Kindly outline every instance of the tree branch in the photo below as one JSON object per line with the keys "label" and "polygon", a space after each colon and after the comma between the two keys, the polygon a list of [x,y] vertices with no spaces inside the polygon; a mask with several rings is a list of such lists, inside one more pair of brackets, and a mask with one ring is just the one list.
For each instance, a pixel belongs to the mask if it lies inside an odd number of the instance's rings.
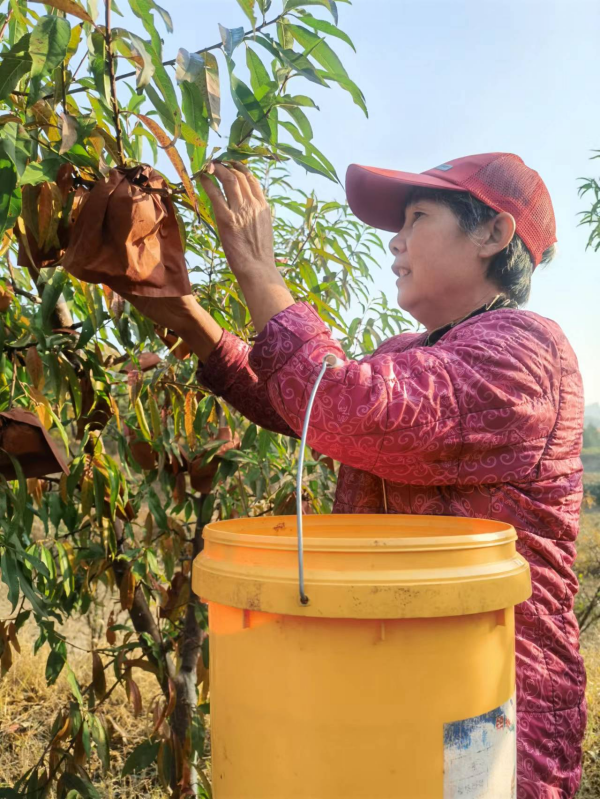
{"label": "tree branch", "polygon": [[[283,13],[270,20],[263,23],[255,28],[244,32],[244,40],[267,27],[277,23],[284,15]],[[221,48],[222,41],[196,51],[195,54],[200,54]],[[119,75],[114,78],[117,81],[137,76],[136,70]],[[88,91],[87,87],[80,87],[68,92],[72,94]],[[163,66],[172,66],[176,64],[176,58],[162,62]],[[45,99],[53,95],[48,95]]]}
{"label": "tree branch", "polygon": [[121,125],[119,113],[119,106],[117,96],[115,71],[114,70],[114,59],[112,47],[111,24],[111,0],[105,0],[105,34],[106,50],[107,54],[106,58],[111,91],[111,98],[115,128],[117,148],[121,167],[125,160],[124,156]]}

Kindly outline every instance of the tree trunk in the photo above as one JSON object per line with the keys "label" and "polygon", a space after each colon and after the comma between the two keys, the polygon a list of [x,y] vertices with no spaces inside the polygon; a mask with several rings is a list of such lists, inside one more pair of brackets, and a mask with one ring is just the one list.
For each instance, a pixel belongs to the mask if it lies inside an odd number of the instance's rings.
{"label": "tree trunk", "polygon": [[[176,693],[176,704],[171,719],[172,730],[184,757],[192,758],[191,743],[191,723],[197,704],[197,663],[201,652],[202,632],[197,620],[196,611],[200,606],[200,601],[191,588],[192,571],[190,574],[190,598],[187,606],[180,649],[181,663],[179,671],[175,679]],[[204,525],[202,521],[202,508],[206,495],[202,495],[200,499],[193,544],[193,559],[202,551],[204,542],[202,535]],[[194,763],[190,763],[189,786],[196,797],[198,788],[198,773]]]}

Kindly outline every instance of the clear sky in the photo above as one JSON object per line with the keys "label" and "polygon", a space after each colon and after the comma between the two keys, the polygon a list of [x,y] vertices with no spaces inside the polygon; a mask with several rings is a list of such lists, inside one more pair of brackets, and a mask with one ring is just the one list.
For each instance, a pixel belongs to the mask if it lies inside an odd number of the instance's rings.
{"label": "clear sky", "polygon": [[[591,205],[591,197],[578,199],[578,177],[600,177],[600,160],[591,161],[592,149],[600,149],[599,57],[600,7],[598,0],[391,0],[354,0],[353,5],[339,3],[340,24],[357,46],[357,55],[343,42],[332,41],[348,71],[366,94],[369,116],[367,120],[346,93],[338,89],[323,90],[311,83],[309,92],[322,109],[311,114],[316,145],[331,159],[341,177],[351,162],[420,172],[461,155],[497,151],[514,152],[541,174],[552,196],[557,222],[559,255],[548,268],[535,272],[529,309],[558,321],[577,353],[584,380],[586,404],[600,401],[600,252],[585,251],[589,229],[578,226],[578,213]],[[162,0],[174,17],[175,34],[165,36],[165,55],[172,58],[180,46],[194,51],[219,41],[218,21],[230,28],[248,23],[235,0]],[[330,183],[295,167],[292,174],[304,190],[315,186],[322,197],[342,199],[343,192]],[[389,257],[376,276],[377,285],[393,297],[396,293]],[[233,113],[222,63],[225,131]],[[120,23],[140,31],[139,21],[132,23],[129,15]],[[281,0],[274,0],[271,14],[280,12]],[[327,16],[325,9],[314,8],[315,15]]]}

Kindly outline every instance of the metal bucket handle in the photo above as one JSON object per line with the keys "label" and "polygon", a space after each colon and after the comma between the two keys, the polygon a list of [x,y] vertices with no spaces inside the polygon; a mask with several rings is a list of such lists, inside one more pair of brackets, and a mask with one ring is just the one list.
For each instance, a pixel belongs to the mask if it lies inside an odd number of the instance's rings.
{"label": "metal bucket handle", "polygon": [[335,354],[328,353],[323,360],[321,368],[313,386],[308,402],[302,431],[298,461],[296,487],[296,507],[298,558],[298,574],[300,603],[306,606],[309,602],[309,597],[305,595],[304,573],[303,530],[302,499],[302,484],[304,460],[304,455],[311,413],[317,390],[327,369],[343,363]]}

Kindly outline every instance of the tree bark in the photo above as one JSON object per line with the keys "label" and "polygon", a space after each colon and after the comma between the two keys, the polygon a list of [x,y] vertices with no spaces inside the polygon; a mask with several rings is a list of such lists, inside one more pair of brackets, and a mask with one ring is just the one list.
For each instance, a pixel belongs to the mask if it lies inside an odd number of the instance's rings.
{"label": "tree bark", "polygon": [[[175,668],[171,658],[164,650],[164,643],[160,632],[142,590],[141,586],[137,585],[135,589],[132,608],[128,611],[134,628],[138,634],[142,650],[149,661],[159,669],[158,679],[164,695],[167,700],[169,696],[169,679],[175,680]],[[123,560],[115,559],[112,564],[117,584],[119,588],[128,567],[127,562]],[[124,544],[123,533],[123,524],[119,519],[115,519],[114,526],[118,552],[122,553]],[[142,636],[142,632],[148,634],[155,643],[161,655],[159,660],[153,650]]]}
{"label": "tree bark", "polygon": [[[186,612],[180,648],[180,669],[175,679],[176,693],[176,704],[171,719],[172,730],[183,752],[192,755],[188,740],[191,730],[191,723],[197,704],[197,667],[198,659],[201,654],[202,632],[197,620],[196,609],[200,607],[200,600],[193,592],[191,587],[192,573],[190,571],[190,596]],[[204,543],[202,535],[204,526],[202,519],[202,509],[206,495],[202,495],[200,499],[193,543],[193,559],[202,551]],[[189,787],[197,794],[198,786],[198,774],[196,766],[191,762]]]}

